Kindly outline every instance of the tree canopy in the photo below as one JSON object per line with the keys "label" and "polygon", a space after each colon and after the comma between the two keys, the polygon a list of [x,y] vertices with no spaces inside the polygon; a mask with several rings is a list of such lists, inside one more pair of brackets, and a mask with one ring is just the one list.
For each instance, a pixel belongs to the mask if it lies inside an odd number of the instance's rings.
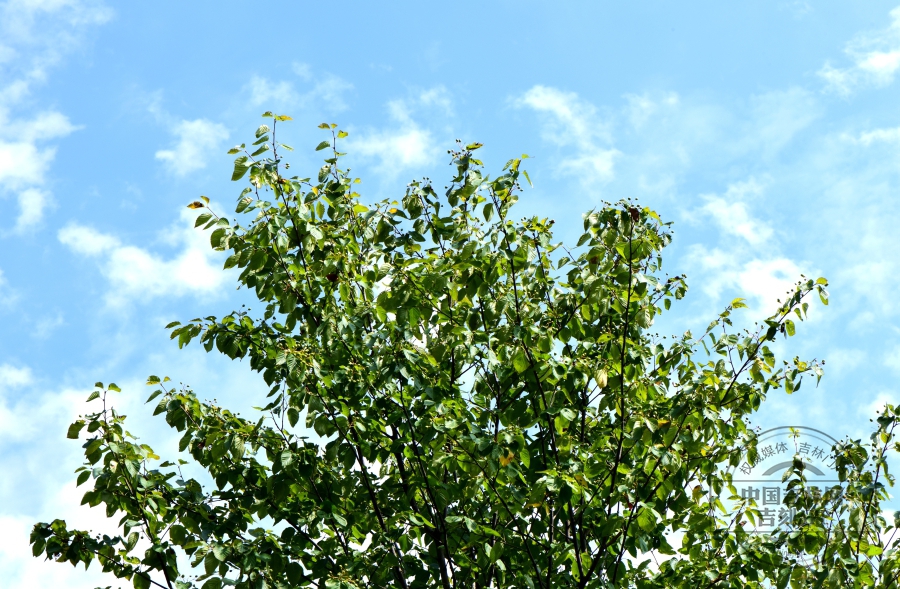
{"label": "tree canopy", "polygon": [[[233,180],[248,183],[238,197],[234,221],[212,210],[206,197],[191,203],[215,250],[229,252],[224,268],[239,268],[239,282],[261,301],[257,315],[244,309],[167,326],[180,348],[192,342],[249,364],[271,388],[252,420],[201,398],[191,389],[151,375],[156,413],[182,435],[178,455],[164,460],[126,430],[125,419],[107,401],[117,385],[97,383],[90,412],[71,425],[67,436],[84,440],[85,465],[77,470],[77,484],[89,484],[83,502],[121,520],[115,538],[70,529],[64,520],[36,524],[31,539],[35,556],[99,567],[139,589],[319,587],[475,588],[726,587],[897,587],[896,521],[886,520],[887,453],[898,449],[894,435],[899,413],[888,405],[870,442],[846,440],[834,448],[840,483],[820,494],[809,490],[799,456],[785,475],[795,520],[769,534],[752,534],[759,507],[736,491],[730,469],[756,457],[755,435],[747,421],[769,394],[822,376],[819,362],[776,359],[771,343],[795,335],[796,323],[806,319],[810,295],[827,304],[826,280],[802,278],[774,314],[749,331],[734,328],[731,318],[745,303],[737,298],[696,334],[662,339],[650,328],[687,293],[685,277],[662,273],[662,252],[671,239],[670,224],[633,200],[610,203],[583,215],[583,235],[570,246],[553,241],[553,221],[535,217],[515,220],[512,212],[526,175],[522,159],[511,159],[493,179],[476,156],[481,144],[460,144],[450,154],[455,173],[445,190],[425,180],[411,182],[401,199],[366,203],[341,163],[343,131],[324,123],[324,165],[309,177],[291,176],[275,130],[291,117],[269,114],[250,144],[236,147]],[[203,470],[195,479],[181,474],[181,466]]]}

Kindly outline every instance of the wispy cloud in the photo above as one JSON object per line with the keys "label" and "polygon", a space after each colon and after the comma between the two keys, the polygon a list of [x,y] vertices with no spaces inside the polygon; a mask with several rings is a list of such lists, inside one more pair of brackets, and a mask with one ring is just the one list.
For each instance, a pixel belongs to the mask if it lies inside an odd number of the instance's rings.
{"label": "wispy cloud", "polygon": [[559,167],[561,172],[571,172],[580,176],[582,185],[588,185],[607,182],[615,177],[614,165],[621,152],[611,146],[611,135],[608,124],[600,119],[594,106],[583,100],[575,93],[568,93],[552,87],[536,85],[514,101],[517,106],[531,108],[545,116],[543,137],[562,147],[571,148],[573,152],[564,158]]}
{"label": "wispy cloud", "polygon": [[766,158],[774,158],[802,131],[807,128],[825,112],[814,94],[803,88],[795,86],[784,90],[776,90],[760,94],[752,97],[750,114],[740,131],[741,140],[736,142],[735,151],[742,155],[755,152]]}
{"label": "wispy cloud", "polygon": [[[49,566],[46,561],[31,557],[28,535],[34,523],[63,516],[76,529],[95,529],[101,533],[114,533],[114,520],[106,518],[103,510],[87,509],[79,503],[85,488],[76,489],[70,471],[80,463],[80,443],[64,439],[67,426],[84,408],[84,400],[90,391],[65,388],[49,390],[29,366],[4,362],[0,367],[0,452],[0,471],[16,475],[0,477],[0,526],[4,531],[0,543],[0,567],[6,587],[45,589],[62,586],[80,589],[102,586],[108,581],[98,569],[76,571],[69,567]],[[121,396],[116,403],[118,408],[137,409],[140,400]]]}
{"label": "wispy cloud", "polygon": [[204,119],[182,120],[170,126],[170,131],[176,138],[176,142],[170,149],[160,150],[155,153],[156,159],[161,160],[169,171],[178,176],[184,176],[192,172],[205,168],[210,155],[219,153],[219,148],[229,135],[228,130],[221,124]]}
{"label": "wispy cloud", "polygon": [[872,145],[874,143],[900,143],[900,127],[895,127],[891,128],[886,128],[876,129],[862,133],[857,137],[845,136],[851,140],[866,146]]}
{"label": "wispy cloud", "polygon": [[10,119],[7,111],[0,102],[0,195],[16,194],[20,211],[12,232],[23,233],[39,225],[46,210],[53,202],[51,193],[43,187],[47,184],[47,177],[57,148],[45,145],[47,141],[65,136],[77,129],[63,114],[54,111],[41,113],[27,119]]}
{"label": "wispy cloud", "polygon": [[38,225],[43,218],[44,212],[51,202],[50,195],[45,191],[34,188],[30,188],[19,193],[18,198],[19,208],[20,212],[17,218],[14,231],[18,233],[22,233]]}
{"label": "wispy cloud", "polygon": [[11,288],[6,278],[5,277],[2,269],[0,269],[0,309],[11,306],[15,302],[18,297],[17,293]]}
{"label": "wispy cloud", "polygon": [[679,97],[677,93],[673,92],[667,92],[658,98],[648,93],[638,94],[626,94],[624,97],[628,103],[626,110],[630,121],[633,127],[637,129],[643,128],[653,115],[657,114],[660,110],[677,106],[679,103]]}
{"label": "wispy cloud", "polygon": [[387,103],[387,108],[390,118],[394,124],[390,127],[378,130],[363,130],[352,134],[348,141],[348,150],[352,155],[361,157],[365,160],[378,160],[377,168],[382,174],[393,176],[402,171],[435,163],[440,153],[434,130],[424,126],[418,122],[420,115],[427,114],[431,120],[446,121],[453,114],[452,99],[444,87],[440,86],[419,92],[410,98],[392,100]]}
{"label": "wispy cloud", "polygon": [[0,197],[16,194],[20,208],[12,233],[22,233],[37,227],[53,197],[44,187],[56,149],[46,142],[66,136],[78,128],[62,113],[52,110],[34,112],[31,99],[34,87],[46,81],[50,69],[61,61],[67,53],[80,43],[88,27],[108,21],[112,12],[99,2],[72,0],[10,0],[0,5],[0,81],[0,122]]}
{"label": "wispy cloud", "polygon": [[78,223],[70,223],[58,232],[58,240],[76,254],[97,260],[102,273],[110,284],[106,299],[110,305],[120,307],[131,302],[137,302],[165,296],[181,296],[187,294],[210,294],[218,290],[229,276],[220,269],[220,257],[209,246],[207,234],[199,229],[192,229],[193,214],[186,210],[177,226],[170,231],[170,238],[182,251],[171,257],[165,258],[145,248],[126,244],[116,237]]}
{"label": "wispy cloud", "polygon": [[721,305],[728,301],[721,299],[737,296],[745,297],[756,314],[767,314],[777,309],[779,298],[782,302],[807,268],[805,262],[799,262],[782,253],[773,226],[753,213],[754,205],[763,199],[765,183],[752,177],[746,180],[730,184],[722,195],[708,194],[699,196],[703,204],[683,215],[688,222],[696,226],[703,222],[712,221],[721,236],[713,241],[721,245],[712,246],[702,243],[690,245],[683,263],[704,294],[715,303]]}
{"label": "wispy cloud", "polygon": [[63,315],[59,310],[54,313],[48,313],[36,321],[34,326],[33,337],[40,339],[45,339],[60,327],[64,325],[65,321]]}
{"label": "wispy cloud", "polygon": [[827,61],[818,73],[829,89],[843,95],[848,95],[863,86],[884,86],[892,83],[900,68],[900,5],[889,13],[891,23],[884,29],[861,34],[847,44],[844,51],[851,58],[852,64],[845,67],[836,67]]}
{"label": "wispy cloud", "polygon": [[249,94],[249,101],[252,106],[280,109],[303,108],[308,107],[312,104],[318,104],[332,112],[344,110],[347,106],[343,95],[353,88],[352,84],[333,74],[327,73],[315,74],[309,64],[295,63],[292,68],[295,75],[301,79],[299,84],[294,80],[284,80],[274,81],[255,74],[245,88]]}
{"label": "wispy cloud", "polygon": [[743,238],[750,245],[758,246],[770,240],[773,233],[772,227],[752,216],[749,209],[753,199],[757,198],[762,195],[764,186],[753,177],[748,180],[730,185],[723,195],[708,194],[700,196],[706,203],[700,207],[700,212],[705,216],[712,219],[723,233]]}
{"label": "wispy cloud", "polygon": [[724,304],[723,296],[740,296],[748,299],[748,303],[755,314],[763,313],[767,314],[777,309],[779,300],[784,301],[787,293],[791,292],[803,273],[803,268],[788,257],[778,255],[761,257],[755,257],[740,249],[709,247],[699,244],[695,244],[689,247],[683,262],[705,295],[716,304]]}
{"label": "wispy cloud", "polygon": [[3,389],[14,388],[30,384],[33,380],[33,375],[30,368],[25,366],[14,366],[8,363],[0,364],[0,385]]}

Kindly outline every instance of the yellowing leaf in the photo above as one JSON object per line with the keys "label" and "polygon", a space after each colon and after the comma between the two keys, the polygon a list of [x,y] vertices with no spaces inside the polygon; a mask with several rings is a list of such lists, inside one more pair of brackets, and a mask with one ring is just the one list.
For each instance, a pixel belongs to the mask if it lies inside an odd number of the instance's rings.
{"label": "yellowing leaf", "polygon": [[193,209],[197,209],[204,208],[205,204],[199,201],[195,201],[186,206],[188,207],[186,208]]}

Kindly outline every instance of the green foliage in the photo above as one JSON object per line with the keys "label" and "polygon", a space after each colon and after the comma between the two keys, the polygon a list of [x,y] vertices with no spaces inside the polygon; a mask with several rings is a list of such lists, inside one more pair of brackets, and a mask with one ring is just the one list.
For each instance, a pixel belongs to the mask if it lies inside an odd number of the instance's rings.
{"label": "green foliage", "polygon": [[[793,335],[813,292],[827,303],[824,279],[800,281],[779,310],[752,333],[733,329],[731,314],[745,305],[737,298],[700,334],[662,340],[648,330],[687,290],[684,278],[661,275],[661,252],[670,240],[669,226],[652,211],[627,200],[584,214],[584,232],[571,249],[553,241],[548,219],[511,219],[523,172],[520,159],[510,160],[495,179],[484,174],[473,143],[451,153],[456,173],[443,196],[427,181],[410,183],[402,200],[363,204],[350,174],[339,167],[338,141],[347,134],[323,123],[331,138],[317,145],[328,157],[313,178],[285,177],[274,129],[285,117],[265,113],[272,121],[256,130],[253,146],[236,146],[233,180],[248,179],[236,206],[246,226],[215,214],[206,198],[192,203],[216,250],[230,252],[224,267],[240,269],[240,285],[253,290],[265,311],[255,317],[244,311],[168,325],[180,348],[195,341],[230,358],[245,358],[271,388],[257,421],[246,419],[151,375],[156,412],[181,434],[181,458],[165,462],[123,429],[124,417],[105,405],[111,384],[90,397],[102,407],[71,425],[69,438],[88,435],[78,484],[93,482],[82,501],[120,518],[121,536],[110,538],[69,530],[63,520],[34,526],[33,554],[86,566],[93,561],[137,587],[271,587],[537,588],[654,587],[896,587],[896,543],[888,546],[884,535],[897,525],[883,516],[888,450],[896,448],[897,411],[888,407],[870,446],[851,440],[837,448],[841,484],[819,496],[807,491],[800,461],[791,472],[789,501],[801,513],[795,527],[769,535],[748,534],[739,522],[756,515],[753,501],[737,500],[734,510],[711,498],[727,491],[738,497],[728,472],[756,442],[746,420],[773,389],[797,390],[804,376],[823,374],[816,362],[777,362],[770,343]],[[190,463],[204,468],[212,485],[181,476],[178,466]]]}

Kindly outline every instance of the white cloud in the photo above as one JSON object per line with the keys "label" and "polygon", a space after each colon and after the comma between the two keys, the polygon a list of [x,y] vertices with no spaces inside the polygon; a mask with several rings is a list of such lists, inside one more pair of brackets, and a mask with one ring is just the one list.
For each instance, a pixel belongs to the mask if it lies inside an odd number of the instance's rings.
{"label": "white cloud", "polygon": [[41,28],[49,22],[63,29],[64,36],[69,37],[74,33],[70,29],[104,23],[112,17],[113,11],[101,2],[86,0],[8,0],[0,8],[4,23],[3,30],[9,35],[6,39],[14,43],[30,43],[43,42],[51,45],[53,40],[41,39]]}
{"label": "white cloud", "polygon": [[729,251],[718,248],[706,248],[698,243],[690,247],[685,259],[685,266],[698,271],[693,284],[699,283],[702,291],[711,299],[718,302],[721,297],[727,293],[731,297],[745,297],[752,310],[768,313],[775,311],[779,305],[778,300],[784,301],[786,294],[793,291],[795,284],[804,272],[796,262],[784,256],[776,256],[748,259],[747,254],[736,250]]}
{"label": "white cloud", "polygon": [[439,86],[423,91],[419,94],[418,101],[422,106],[436,106],[443,110],[444,114],[448,116],[453,114],[453,108],[451,96],[444,86]]}
{"label": "white cloud", "polygon": [[19,296],[10,287],[3,273],[2,269],[0,269],[0,308],[11,306]]}
{"label": "white cloud", "polygon": [[736,283],[741,292],[756,299],[762,306],[772,309],[778,307],[778,301],[785,301],[787,294],[793,292],[796,283],[804,273],[801,267],[794,261],[785,257],[778,257],[770,259],[754,259],[743,265],[736,275]]}
{"label": "white cloud", "polygon": [[792,1],[783,3],[779,7],[779,9],[786,10],[785,9],[791,12],[795,19],[801,19],[814,11],[812,6],[808,0],[793,0]]}
{"label": "white cloud", "polygon": [[312,70],[310,65],[302,62],[294,62],[292,65],[292,70],[296,75],[302,79],[306,80],[310,80],[312,77]]}
{"label": "white cloud", "polygon": [[16,120],[7,124],[3,134],[15,137],[25,142],[30,143],[38,141],[64,137],[81,128],[71,123],[68,117],[56,111],[47,111],[36,114],[31,120]]}
{"label": "white cloud", "polygon": [[860,404],[858,407],[858,412],[861,416],[869,418],[875,418],[877,414],[882,413],[887,404],[897,405],[898,394],[897,391],[883,391],[878,393],[870,403],[866,404]]}
{"label": "white cloud", "polygon": [[415,124],[410,124],[401,129],[373,132],[365,135],[363,139],[353,140],[350,144],[352,153],[364,157],[381,159],[381,168],[386,170],[392,167],[401,168],[409,168],[424,165],[430,162],[436,150],[432,133],[419,127]]}
{"label": "white cloud", "polygon": [[51,201],[49,194],[47,192],[34,188],[29,188],[19,193],[18,200],[20,213],[16,220],[15,231],[21,233],[38,225],[43,218],[44,211],[49,205]]}
{"label": "white cloud", "polygon": [[252,105],[257,106],[270,103],[289,104],[299,101],[299,95],[294,88],[293,84],[287,81],[283,81],[275,83],[263,77],[254,75],[251,79],[248,85],[250,93],[250,101]]}
{"label": "white cloud", "polygon": [[75,224],[70,224],[59,231],[58,236],[59,241],[77,253],[89,256],[96,256],[109,251],[119,246],[119,240],[111,236],[100,233],[88,227]]}
{"label": "white cloud", "polygon": [[99,2],[76,0],[9,0],[0,5],[0,89],[0,197],[17,192],[20,211],[13,232],[21,233],[37,225],[51,200],[50,193],[39,188],[45,185],[50,166],[55,154],[55,148],[42,143],[71,134],[76,128],[63,113],[46,111],[23,115],[20,111],[30,108],[29,99],[34,86],[45,81],[50,67],[56,64],[82,40],[87,27],[107,21],[112,13]]}
{"label": "white cloud", "polygon": [[228,137],[228,131],[223,125],[203,119],[198,119],[190,121],[184,120],[177,123],[172,127],[171,131],[178,139],[173,149],[157,151],[155,155],[156,159],[163,161],[168,169],[173,173],[179,176],[183,176],[189,173],[206,167],[207,159],[211,153],[218,153],[218,148]]}
{"label": "white cloud", "polygon": [[[0,526],[5,532],[0,540],[0,570],[3,574],[4,587],[50,589],[61,586],[83,589],[106,585],[110,579],[95,566],[87,571],[35,558],[31,554],[28,538],[32,527],[37,521],[51,521],[58,517],[65,519],[73,529],[91,529],[101,533],[115,533],[115,520],[106,518],[102,509],[91,509],[78,505],[86,487],[76,488],[71,471],[81,463],[81,443],[65,439],[66,428],[84,408],[84,400],[90,391],[66,389],[53,391],[38,390],[30,374],[20,378],[13,395],[4,395],[3,383],[0,379],[0,466],[0,470],[11,475],[0,478]],[[135,409],[140,400],[122,396],[115,400],[118,408]],[[27,369],[12,367],[16,373],[31,373]]]}
{"label": "white cloud", "polygon": [[216,292],[222,285],[227,277],[220,267],[219,255],[210,248],[207,233],[192,227],[194,215],[186,211],[177,227],[171,230],[169,239],[182,248],[174,257],[166,258],[144,248],[125,244],[115,237],[73,222],[59,231],[57,239],[77,254],[98,259],[102,273],[110,284],[106,298],[108,303],[114,306],[121,306],[131,301],[142,301],[162,296],[179,296],[187,294],[208,294]]}
{"label": "white cloud", "polygon": [[894,143],[900,142],[900,127],[893,128],[877,129],[860,134],[856,141],[866,146],[870,145],[877,142]]}
{"label": "white cloud", "polygon": [[847,44],[844,51],[853,61],[852,65],[843,68],[835,67],[827,62],[819,72],[828,88],[846,96],[862,86],[884,86],[892,83],[900,67],[900,5],[889,13],[891,22],[885,29],[862,34]]}
{"label": "white cloud", "polygon": [[381,160],[377,168],[384,174],[392,176],[405,169],[421,167],[433,163],[440,154],[434,132],[420,125],[416,120],[420,111],[428,112],[433,115],[438,111],[439,116],[432,116],[432,120],[449,117],[452,113],[452,102],[449,94],[443,86],[419,92],[409,99],[397,99],[388,102],[387,107],[390,118],[396,123],[392,128],[351,134],[347,144],[349,153],[363,158]]}
{"label": "white cloud", "polygon": [[611,136],[607,124],[600,121],[595,108],[579,98],[577,94],[564,92],[555,88],[536,85],[515,101],[518,106],[531,108],[547,117],[543,132],[544,137],[560,146],[574,148],[574,154],[565,158],[559,166],[562,172],[570,172],[580,176],[583,185],[608,182],[615,177],[614,165],[621,152],[614,148],[605,146],[611,142]]}
{"label": "white cloud", "polygon": [[16,190],[31,185],[38,185],[44,181],[49,165],[55,154],[55,149],[51,148],[39,149],[36,144],[21,142],[8,142],[0,141],[0,188],[8,190]]}
{"label": "white cloud", "polygon": [[29,367],[17,367],[7,363],[0,364],[0,389],[16,388],[31,384],[33,381],[33,375]]}
{"label": "white cloud", "polygon": [[285,80],[274,82],[262,76],[254,75],[246,87],[250,95],[250,104],[257,107],[262,106],[268,108],[305,108],[314,103],[320,104],[332,112],[343,110],[347,107],[343,95],[354,86],[337,76],[326,73],[315,77],[307,64],[295,63],[292,68],[295,74],[304,81],[304,90],[298,90],[293,81]]}
{"label": "white cloud", "polygon": [[[684,260],[694,285],[699,285],[704,294],[718,304],[723,303],[722,298],[745,297],[753,312],[768,314],[775,311],[788,292],[792,292],[803,274],[811,275],[803,269],[804,263],[800,263],[781,253],[774,227],[752,215],[753,202],[762,199],[765,187],[763,182],[751,177],[747,180],[730,184],[722,195],[700,195],[705,203],[685,216],[690,223],[697,225],[707,219],[712,219],[721,237],[713,241],[723,244],[714,248],[699,243],[690,246]],[[727,236],[732,236],[740,239],[722,239]]]}
{"label": "white cloud", "polygon": [[884,353],[883,363],[887,367],[899,373],[900,373],[900,345],[895,345]]}
{"label": "white cloud", "polygon": [[701,213],[712,218],[723,232],[741,237],[752,245],[759,245],[770,240],[773,234],[772,228],[766,224],[752,217],[749,211],[747,198],[758,198],[762,195],[763,187],[759,182],[752,178],[747,181],[730,185],[723,196],[711,195],[700,195],[706,202],[700,209]]}
{"label": "white cloud", "polygon": [[46,338],[59,327],[65,324],[64,318],[61,312],[58,311],[54,314],[50,315],[46,315],[37,321],[32,335],[38,339],[42,339]]}
{"label": "white cloud", "polygon": [[827,361],[827,365],[828,373],[834,375],[838,378],[843,378],[851,376],[854,371],[864,364],[867,358],[867,354],[863,350],[857,349],[851,349],[837,348],[827,352],[824,357]]}
{"label": "white cloud", "polygon": [[786,90],[774,91],[754,96],[751,101],[752,108],[750,117],[742,134],[745,138],[737,143],[739,148],[761,151],[763,156],[771,157],[777,154],[801,131],[822,115],[823,109],[813,94],[806,90],[798,87],[793,87]]}
{"label": "white cloud", "polygon": [[640,95],[630,94],[626,94],[624,97],[628,103],[626,110],[630,121],[635,129],[642,129],[650,119],[662,109],[676,107],[679,103],[679,97],[677,93],[673,92],[669,92],[664,94],[658,99],[653,98],[648,92]]}
{"label": "white cloud", "polygon": [[5,438],[20,439],[34,427],[33,423],[27,420],[23,423],[21,419],[16,415],[14,408],[10,408],[8,400],[10,392],[33,384],[34,377],[30,368],[26,366],[16,366],[5,363],[0,365],[0,442]]}
{"label": "white cloud", "polygon": [[56,111],[47,111],[28,118],[11,119],[8,114],[9,110],[0,97],[0,191],[18,191],[43,185],[55,154],[55,148],[41,146],[45,141],[66,136],[79,128],[71,123],[67,117]]}

